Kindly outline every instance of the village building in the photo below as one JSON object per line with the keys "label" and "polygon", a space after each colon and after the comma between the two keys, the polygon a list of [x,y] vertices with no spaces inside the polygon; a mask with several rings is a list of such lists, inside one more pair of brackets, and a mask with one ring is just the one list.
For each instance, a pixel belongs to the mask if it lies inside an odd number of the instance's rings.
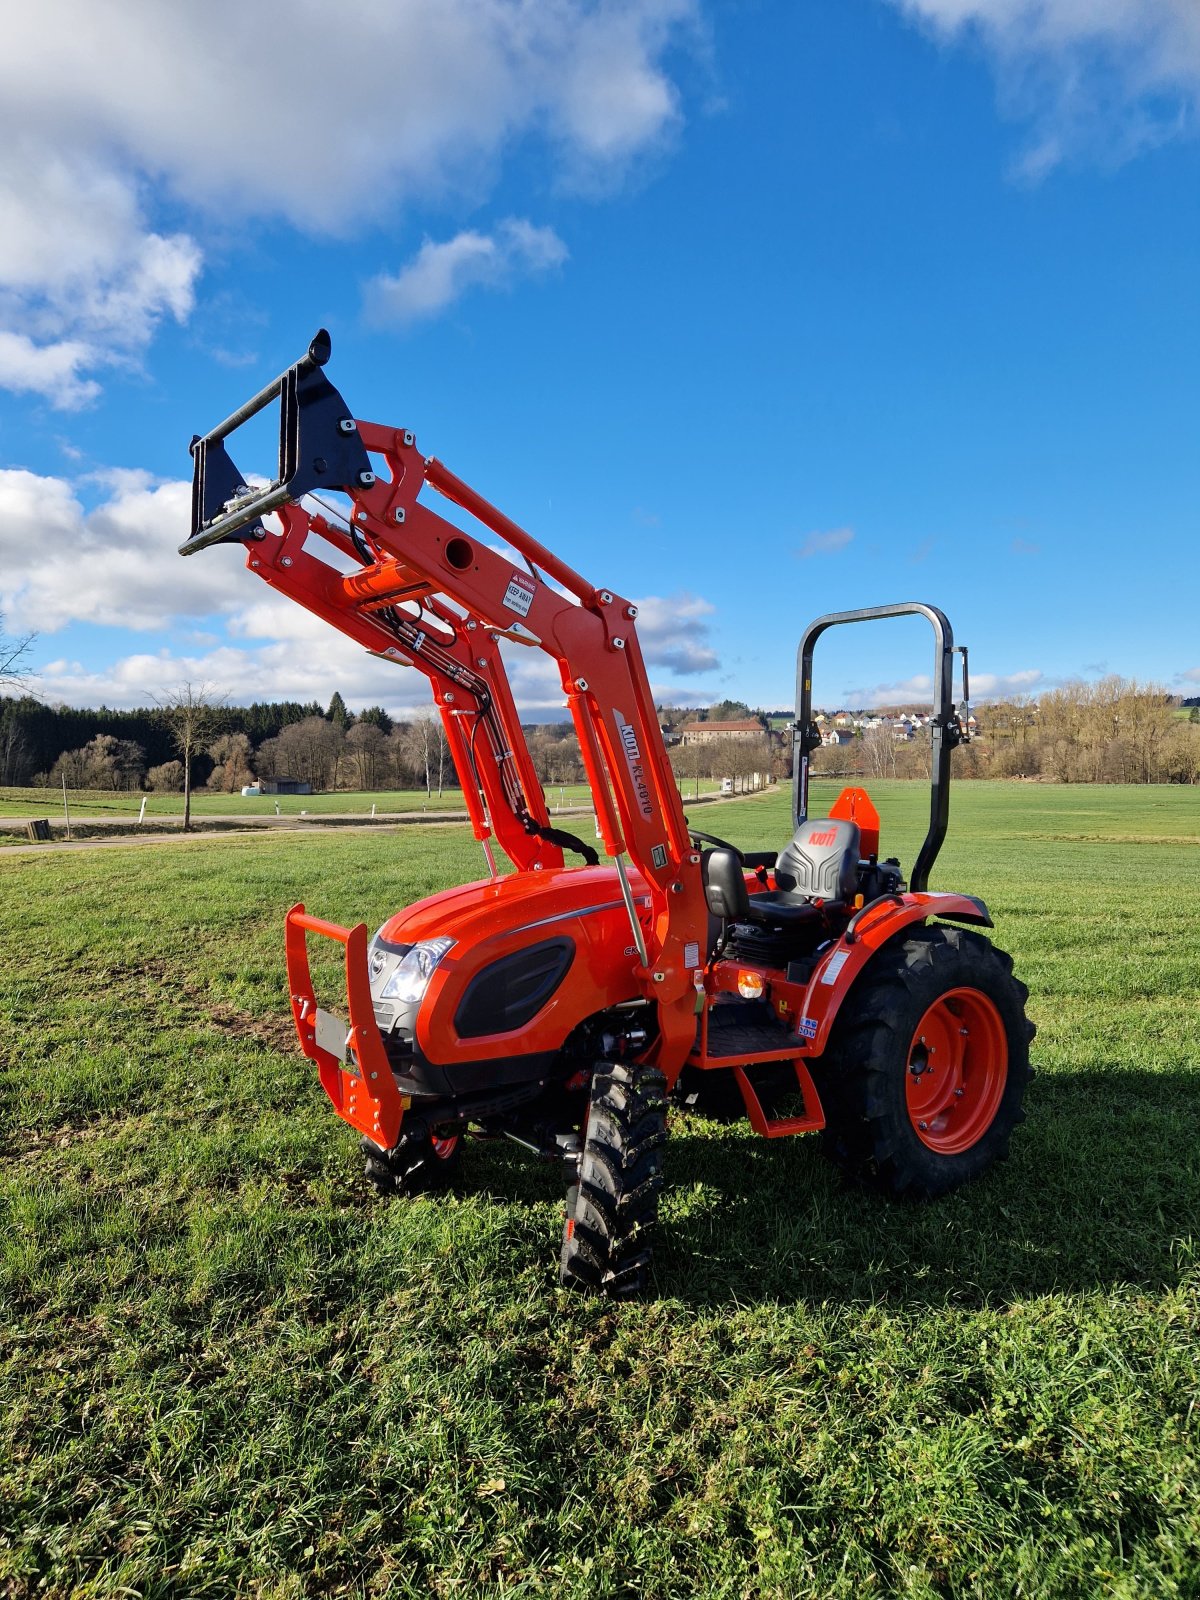
{"label": "village building", "polygon": [[762,722],[756,719],[741,719],[728,721],[696,721],[685,724],[682,731],[682,741],[685,746],[711,743],[718,740],[733,739],[742,742],[758,741],[766,736],[767,731]]}

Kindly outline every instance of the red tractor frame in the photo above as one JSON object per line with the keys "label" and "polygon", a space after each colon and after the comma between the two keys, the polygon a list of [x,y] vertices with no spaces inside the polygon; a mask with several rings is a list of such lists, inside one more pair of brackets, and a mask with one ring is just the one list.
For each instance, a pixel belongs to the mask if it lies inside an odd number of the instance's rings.
{"label": "red tractor frame", "polygon": [[[1006,1152],[1029,1076],[1026,994],[1006,957],[974,929],[992,926],[984,903],[968,895],[928,892],[928,877],[947,828],[950,753],[964,734],[952,700],[953,637],[941,611],[915,602],[820,618],[800,644],[794,749],[795,835],[784,847],[750,855],[689,827],[661,733],[637,635],[635,603],[587,581],[433,458],[422,456],[411,432],[356,419],[324,373],[331,341],[320,331],[305,356],[207,435],[195,438],[192,528],[181,554],[236,540],[254,574],[375,654],[428,676],[489,875],[396,912],[377,932],[336,926],[293,906],[286,918],[287,971],[297,1034],[338,1114],[363,1136],[369,1177],[385,1192],[413,1192],[447,1183],[459,1169],[465,1135],[506,1135],[564,1166],[567,1210],[560,1265],[562,1283],[623,1297],[646,1285],[672,1091],[695,1095],[714,1082],[735,1091],[755,1131],[768,1138],[820,1130],[825,1150],[849,1173],[890,1193],[940,1194],[975,1176]],[[863,790],[846,789],[827,819],[808,819],[809,754],[821,740],[811,717],[812,654],[817,638],[835,624],[922,613],[936,633],[931,828],[906,886],[898,861],[879,859],[879,817]],[[556,660],[592,795],[603,853],[551,823],[501,658],[501,640],[543,650]],[[227,435],[278,398],[280,405],[279,471],[267,487],[250,486],[224,449]],[[311,934],[345,946],[346,1014],[317,1005],[306,949]],[[465,530],[420,500],[428,487],[474,519]],[[516,870],[498,872],[493,842]]]}

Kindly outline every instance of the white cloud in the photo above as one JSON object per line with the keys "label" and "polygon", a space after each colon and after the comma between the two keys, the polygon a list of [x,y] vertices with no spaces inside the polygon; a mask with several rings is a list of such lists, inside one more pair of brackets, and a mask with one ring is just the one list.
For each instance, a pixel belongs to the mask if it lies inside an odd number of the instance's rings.
{"label": "white cloud", "polygon": [[[925,672],[906,679],[843,689],[842,702],[855,709],[868,709],[925,703],[932,704],[932,677]],[[1005,675],[972,671],[970,680],[972,702],[1006,699],[1017,694],[1026,694],[1047,686],[1042,670],[1030,668]]]}
{"label": "white cloud", "polygon": [[681,592],[667,597],[649,596],[638,599],[637,634],[646,663],[677,674],[710,672],[720,667],[719,657],[709,642],[710,627],[708,619],[716,610],[711,603],[691,593]]}
{"label": "white cloud", "polygon": [[854,530],[847,525],[832,530],[824,531],[814,531],[807,536],[797,553],[800,559],[807,559],[819,555],[835,553],[847,547],[854,538]]}
{"label": "white cloud", "polygon": [[146,474],[122,473],[110,478],[111,497],[91,512],[85,511],[71,483],[21,470],[0,470],[0,608],[19,626],[50,635],[75,619],[141,631],[161,629],[176,617],[200,618],[233,608],[246,583],[241,550],[234,548],[209,552],[215,559],[180,559],[175,550],[189,530],[191,485],[179,482],[156,484]]}
{"label": "white cloud", "polygon": [[[429,681],[415,669],[380,660],[299,608],[282,601],[293,620],[286,633],[268,643],[252,647],[227,644],[195,652],[165,650],[130,654],[99,670],[64,657],[37,668],[37,690],[46,701],[79,706],[144,707],[165,690],[186,681],[205,683],[237,704],[252,699],[327,703],[336,689],[352,708],[379,703],[393,715],[404,719],[432,705]],[[564,716],[562,687],[553,663],[536,651],[520,651],[505,660],[519,710],[525,721],[557,720]]]}
{"label": "white cloud", "polygon": [[[35,630],[45,639],[75,621],[149,633],[214,619],[226,636],[218,642],[190,627],[180,636],[207,647],[196,651],[133,652],[97,672],[62,657],[39,669],[40,689],[49,699],[75,704],[141,705],[165,684],[188,680],[209,682],[240,695],[250,683],[255,697],[326,701],[336,687],[354,705],[378,701],[402,714],[429,701],[422,676],[377,660],[290,600],[264,587],[245,567],[245,551],[235,544],[183,559],[176,552],[189,527],[190,485],[179,481],[162,483],[134,470],[92,475],[107,491],[107,499],[86,511],[75,483],[22,470],[0,470],[0,611],[15,631]],[[720,663],[707,638],[713,605],[695,594],[639,598],[638,634],[648,663],[674,673],[712,671]],[[504,657],[521,714],[539,720],[563,715],[558,665],[538,649],[504,645]],[[700,692],[656,685],[654,693],[672,700],[707,698]]]}
{"label": "white cloud", "polygon": [[1195,0],[890,0],[906,14],[945,40],[966,39],[983,45],[997,64],[1002,104],[1007,113],[1032,123],[1033,138],[1018,164],[1021,175],[1036,180],[1065,159],[1098,152],[1108,159],[1124,159],[1194,128],[1200,96],[1200,7]]}
{"label": "white cloud", "polygon": [[[346,234],[356,224],[393,219],[413,199],[485,199],[504,156],[522,141],[541,143],[554,176],[579,185],[616,180],[635,158],[667,142],[680,122],[679,95],[662,62],[668,47],[697,26],[700,0],[537,0],[365,0],[351,13],[311,0],[214,0],[202,7],[170,6],[155,0],[44,0],[35,8],[8,8],[0,57],[0,329],[19,342],[0,350],[0,381],[69,408],[95,397],[94,372],[113,360],[135,361],[162,317],[188,317],[202,260],[194,235],[220,224],[222,245],[252,218],[280,219],[308,232]],[[195,216],[190,230],[155,226],[165,204]]]}
{"label": "white cloud", "polygon": [[[136,359],[165,315],[182,322],[191,311],[200,262],[200,250],[187,234],[162,235],[147,228],[132,177],[64,157],[50,142],[22,133],[7,139],[0,160],[0,383],[15,390],[40,394],[58,408],[73,409],[94,399],[100,387],[83,373],[116,362]],[[0,133],[9,132],[7,115],[0,111]]]}
{"label": "white cloud", "polygon": [[567,248],[551,227],[536,227],[525,219],[509,218],[500,223],[492,235],[466,230],[441,243],[426,239],[414,259],[394,275],[380,274],[366,285],[366,299],[369,312],[377,322],[410,322],[435,315],[472,287],[505,288],[519,278],[541,274],[560,266],[567,258]]}
{"label": "white cloud", "polygon": [[86,404],[98,396],[101,387],[94,381],[83,377],[81,369],[95,364],[96,352],[91,345],[78,340],[61,340],[38,346],[26,335],[0,329],[0,385],[17,393],[34,393],[49,399],[59,408],[72,409]]}
{"label": "white cloud", "polygon": [[1200,684],[1200,667],[1196,667],[1191,669],[1186,669],[1177,675],[1177,681],[1189,684]]}

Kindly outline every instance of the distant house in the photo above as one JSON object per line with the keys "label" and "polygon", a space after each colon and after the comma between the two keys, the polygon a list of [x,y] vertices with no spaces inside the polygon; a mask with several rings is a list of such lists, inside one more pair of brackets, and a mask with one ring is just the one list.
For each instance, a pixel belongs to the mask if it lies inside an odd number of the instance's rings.
{"label": "distant house", "polygon": [[288,777],[277,777],[270,779],[261,779],[258,786],[260,794],[283,795],[309,795],[313,792],[310,783]]}
{"label": "distant house", "polygon": [[826,746],[842,746],[851,744],[854,740],[854,734],[849,730],[835,728],[822,733],[822,744]]}
{"label": "distant house", "polygon": [[767,731],[761,721],[753,718],[729,721],[696,721],[685,724],[682,730],[682,744],[687,745],[699,745],[730,738],[743,742],[760,740],[765,737]]}
{"label": "distant house", "polygon": [[852,729],[854,720],[851,713],[843,710],[836,713],[833,719],[833,723],[836,728],[847,729]]}

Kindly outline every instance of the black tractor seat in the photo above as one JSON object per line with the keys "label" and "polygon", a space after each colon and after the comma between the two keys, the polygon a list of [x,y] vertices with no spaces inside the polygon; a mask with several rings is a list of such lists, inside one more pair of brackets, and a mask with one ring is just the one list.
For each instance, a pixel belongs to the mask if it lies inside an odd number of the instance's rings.
{"label": "black tractor seat", "polygon": [[772,930],[786,937],[810,931],[823,922],[823,905],[832,902],[852,902],[858,891],[860,829],[855,822],[828,818],[806,821],[775,860],[776,889],[751,894],[746,887],[744,864],[734,850],[717,848],[702,852],[701,866],[707,904],[713,917],[721,920],[723,933],[738,924]]}

